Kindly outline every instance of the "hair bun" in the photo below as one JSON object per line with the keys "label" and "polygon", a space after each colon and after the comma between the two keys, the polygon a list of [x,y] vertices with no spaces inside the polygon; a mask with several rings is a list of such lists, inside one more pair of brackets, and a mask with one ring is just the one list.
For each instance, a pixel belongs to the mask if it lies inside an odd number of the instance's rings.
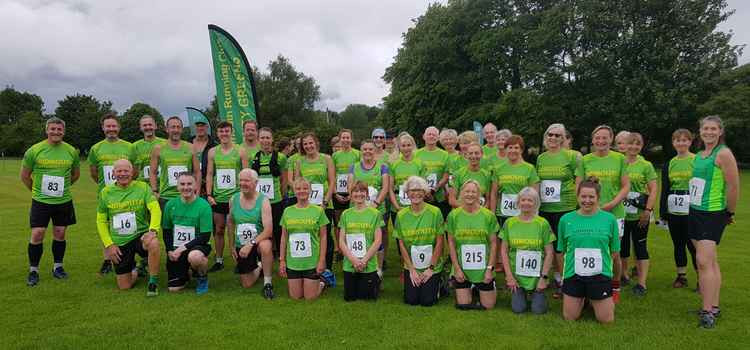
{"label": "hair bun", "polygon": [[590,177],[586,178],[586,181],[589,182],[596,184],[599,184],[599,180],[598,177],[594,176],[588,176]]}

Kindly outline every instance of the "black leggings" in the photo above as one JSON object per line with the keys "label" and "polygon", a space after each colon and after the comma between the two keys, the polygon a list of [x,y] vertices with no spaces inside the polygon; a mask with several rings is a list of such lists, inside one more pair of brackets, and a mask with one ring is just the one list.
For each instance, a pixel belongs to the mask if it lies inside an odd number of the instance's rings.
{"label": "black leggings", "polygon": [[378,277],[377,272],[363,273],[345,272],[344,273],[344,297],[345,301],[353,301],[359,299],[377,299],[379,292],[380,278]]}
{"label": "black leggings", "polygon": [[635,255],[637,260],[645,260],[649,259],[649,256],[647,248],[648,223],[645,227],[639,227],[639,220],[626,220],[624,234],[621,240],[621,245],[620,254],[621,258],[628,258],[630,255],[630,243],[632,242]]}
{"label": "black leggings", "polygon": [[697,270],[696,257],[696,251],[694,246],[688,235],[689,224],[688,221],[688,215],[670,215],[668,219],[668,227],[672,239],[674,250],[674,257],[676,268],[687,267],[687,263],[686,246],[692,258],[692,267]]}
{"label": "black leggings", "polygon": [[429,278],[427,282],[423,283],[417,287],[413,286],[411,280],[409,270],[404,270],[404,303],[411,305],[431,306],[437,303],[438,299],[438,293],[440,285],[440,274],[436,273]]}

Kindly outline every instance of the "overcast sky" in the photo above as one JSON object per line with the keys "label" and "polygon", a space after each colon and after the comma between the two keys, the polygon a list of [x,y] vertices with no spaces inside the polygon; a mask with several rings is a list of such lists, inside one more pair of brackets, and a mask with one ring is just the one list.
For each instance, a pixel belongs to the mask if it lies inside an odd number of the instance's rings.
{"label": "overcast sky", "polygon": [[[322,97],[317,107],[340,111],[349,103],[379,104],[390,88],[381,79],[385,69],[392,61],[402,40],[401,36],[426,9],[430,1],[406,0],[306,0],[200,1],[76,1],[0,0],[0,85],[38,94],[44,99],[46,112],[52,113],[59,100],[73,93],[91,94],[102,100],[111,100],[116,110],[123,112],[134,102],[145,102],[157,108],[166,116],[183,112],[185,106],[204,107],[215,93],[207,28],[207,23],[214,23],[229,31],[240,43],[252,64],[263,70],[279,54],[286,56],[298,70],[315,78],[321,88]],[[750,2],[746,0],[729,0],[729,6],[738,10],[720,29],[734,31],[733,44],[750,43]],[[750,56],[749,51],[739,60],[745,64]]]}

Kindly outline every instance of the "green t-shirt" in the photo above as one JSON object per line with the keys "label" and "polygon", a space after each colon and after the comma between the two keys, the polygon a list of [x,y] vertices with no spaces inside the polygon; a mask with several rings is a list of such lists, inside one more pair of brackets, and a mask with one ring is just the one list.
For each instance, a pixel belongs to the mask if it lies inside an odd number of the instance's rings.
{"label": "green t-shirt", "polygon": [[[419,160],[423,167],[423,172],[424,176],[427,181],[430,188],[434,189],[447,171],[448,173],[449,160],[449,156],[447,152],[441,149],[437,148],[431,151],[426,148],[419,148],[415,153],[414,158]],[[437,189],[435,196],[435,200],[442,203],[446,199],[444,190],[442,187]]]}
{"label": "green t-shirt", "polygon": [[481,205],[485,205],[485,196],[490,192],[492,181],[492,176],[491,172],[480,167],[479,171],[473,171],[467,166],[459,169],[454,173],[451,179],[450,187],[455,189],[457,199],[460,199],[460,189],[467,180],[474,180],[478,182],[480,186],[480,193],[483,197],[479,200]]}
{"label": "green t-shirt", "polygon": [[220,144],[214,147],[213,181],[212,194],[215,201],[221,203],[228,203],[231,197],[239,191],[239,173],[242,168],[242,162],[240,154],[240,147],[234,145],[228,153],[224,153]]}
{"label": "green t-shirt", "polygon": [[360,160],[360,152],[353,148],[348,151],[337,151],[333,153],[331,157],[335,168],[336,176],[336,190],[335,188],[336,193],[348,193],[348,175],[352,165],[356,163]]}
{"label": "green t-shirt", "polygon": [[578,165],[578,159],[576,154],[572,151],[563,149],[558,152],[552,153],[548,151],[543,153],[537,158],[536,169],[541,181],[540,186],[540,190],[541,204],[540,211],[555,213],[575,210],[577,206],[575,176],[575,172]]}
{"label": "green t-shirt", "polygon": [[412,264],[418,272],[422,272],[430,265],[433,253],[441,255],[434,267],[433,272],[437,273],[442,271],[443,265],[443,259],[442,252],[433,252],[437,241],[437,237],[443,234],[443,217],[441,211],[436,207],[429,204],[425,203],[423,210],[419,213],[415,213],[410,206],[402,208],[397,214],[393,236],[402,241],[411,259]]}
{"label": "green t-shirt", "polygon": [[72,200],[70,189],[72,172],[74,168],[79,168],[80,163],[79,152],[72,146],[64,142],[54,146],[50,144],[46,139],[33,145],[25,152],[23,160],[23,167],[31,171],[32,187],[32,199],[47,204],[59,204],[68,202]]}
{"label": "green t-shirt", "polygon": [[455,174],[455,172],[464,167],[468,166],[469,162],[469,161],[458,152],[450,156],[449,161],[448,170],[451,175]]}
{"label": "green t-shirt", "polygon": [[689,182],[693,173],[693,164],[695,155],[690,153],[687,157],[681,158],[678,156],[673,157],[669,162],[668,175],[670,183],[670,189],[674,191],[687,191],[689,187]]}
{"label": "green t-shirt", "polygon": [[512,217],[505,221],[499,235],[500,239],[508,243],[510,268],[520,287],[528,291],[535,289],[542,271],[545,257],[545,252],[544,247],[554,241],[555,237],[547,220],[538,215],[528,222],[523,221],[518,217]]}
{"label": "green t-shirt", "polygon": [[126,187],[122,187],[117,184],[109,185],[104,188],[100,194],[98,200],[97,212],[107,215],[109,231],[112,242],[118,246],[122,246],[139,237],[149,229],[149,216],[147,205],[156,200],[149,186],[141,181],[133,181]]}
{"label": "green t-shirt", "polygon": [[540,181],[535,168],[530,164],[524,161],[522,161],[514,165],[508,163],[503,166],[497,168],[494,176],[498,186],[496,215],[506,217],[517,216],[520,212],[517,195],[524,187],[534,185]]}
{"label": "green t-shirt", "polygon": [[[496,217],[488,208],[480,207],[476,213],[469,213],[460,206],[450,212],[446,220],[445,229],[448,235],[453,237],[455,243],[456,255],[460,261],[459,264],[467,280],[472,283],[479,283],[483,282],[486,269],[490,264],[489,259],[491,255],[491,236],[496,235],[499,229],[499,225]],[[452,274],[455,274],[455,270],[453,269]]]}
{"label": "green t-shirt", "polygon": [[193,240],[199,235],[211,235],[213,231],[213,217],[210,205],[205,199],[198,197],[190,203],[184,203],[181,197],[177,197],[168,201],[164,208],[162,216],[162,229],[172,230],[173,238],[173,243],[171,247],[166,247],[167,251],[171,251]]}
{"label": "green t-shirt", "polygon": [[248,159],[251,160],[255,158],[255,154],[261,150],[260,145],[258,142],[254,147],[248,147],[244,142],[240,144],[237,145],[245,149]]}
{"label": "green t-shirt", "polygon": [[[309,205],[304,208],[300,208],[296,205],[285,208],[279,224],[287,230],[286,253],[286,260],[287,268],[296,271],[302,271],[316,268],[320,257],[320,228],[330,223],[322,207],[314,205]],[[327,242],[327,244],[335,244],[332,242]]]}
{"label": "green t-shirt", "polygon": [[[369,202],[375,201],[383,187],[383,176],[389,174],[389,168],[383,161],[377,161],[371,169],[365,169],[362,162],[358,162],[351,167],[351,174],[354,181],[362,181],[368,185]],[[378,207],[381,214],[385,213],[386,204],[388,199],[385,197]],[[350,203],[350,207],[355,204]]]}
{"label": "green t-shirt", "polygon": [[494,153],[489,155],[484,155],[480,161],[480,167],[487,170],[491,172],[496,172],[498,169],[508,165],[509,161],[508,161],[507,157],[500,157],[496,154],[498,153]]}
{"label": "green t-shirt", "polygon": [[599,209],[594,215],[587,216],[574,212],[566,213],[561,219],[558,226],[557,247],[564,255],[564,278],[569,278],[576,274],[580,276],[592,276],[600,274],[612,278],[612,261],[611,254],[620,251],[619,227],[617,220],[613,214]]}
{"label": "green t-shirt", "polygon": [[[628,194],[628,198],[633,198],[639,195],[649,195],[648,186],[648,182],[657,180],[658,176],[651,162],[648,161],[643,158],[638,158],[635,162],[627,165],[627,173],[630,179],[631,183],[630,193]],[[624,202],[624,206],[626,213],[626,220],[638,220],[642,211],[643,210]]]}
{"label": "green t-shirt", "polygon": [[[300,157],[299,162],[299,167],[300,175],[311,183],[311,189],[309,197],[310,203],[318,205],[322,205],[323,200],[325,200],[325,194],[329,192],[328,173],[328,165],[327,160],[331,157],[320,152],[318,158],[314,160],[310,160],[305,157]],[[328,203],[330,208],[332,203]]]}
{"label": "green t-shirt", "polygon": [[262,205],[265,198],[262,193],[258,193],[255,201],[255,205],[250,209],[246,209],[241,206],[241,193],[236,193],[231,197],[232,206],[232,210],[230,214],[235,227],[234,238],[235,236],[235,247],[241,247],[253,240],[257,238],[264,228],[262,220]]}
{"label": "green t-shirt", "polygon": [[[260,151],[255,155],[260,154],[259,161],[259,169],[258,173],[259,177],[258,186],[259,191],[269,198],[270,203],[273,204],[278,203],[284,199],[281,191],[281,178],[280,176],[276,177],[271,173],[271,165],[272,153],[267,153]],[[290,166],[286,156],[282,152],[277,152],[277,161],[279,169],[283,173],[280,175],[285,176],[286,169]],[[251,167],[254,159],[251,159]]]}
{"label": "green t-shirt", "polygon": [[[608,155],[603,157],[598,156],[594,153],[587,154],[582,159],[576,171],[576,176],[580,177],[584,180],[591,176],[595,176],[599,179],[599,183],[601,187],[600,203],[605,204],[613,200],[617,195],[621,188],[621,177],[627,176],[625,158],[623,154],[613,151],[609,151]],[[624,219],[625,213],[622,203],[618,203],[611,211],[617,219]]]}
{"label": "green t-shirt", "polygon": [[[413,157],[411,161],[407,161],[402,158],[400,158],[389,166],[390,174],[393,179],[394,186],[393,191],[399,201],[401,206],[406,206],[410,204],[410,201],[407,196],[404,185],[410,176],[422,176],[424,168],[420,161]],[[396,211],[394,207],[390,208],[394,212]]]}
{"label": "green t-shirt", "polygon": [[490,146],[486,144],[482,146],[483,156],[487,157],[488,156],[494,155],[497,156],[497,145],[493,146]]}
{"label": "green t-shirt", "polygon": [[166,139],[155,137],[152,141],[148,141],[141,139],[133,143],[133,148],[135,160],[134,165],[139,172],[137,180],[142,181],[148,184],[149,183],[151,154],[154,146],[158,144],[162,145],[166,143]]}
{"label": "green t-shirt", "polygon": [[97,143],[91,148],[88,156],[88,160],[91,165],[97,167],[98,177],[98,193],[107,185],[113,184],[116,180],[113,166],[116,160],[127,159],[133,164],[135,163],[135,155],[133,151],[132,144],[122,139],[112,142],[105,139]]}
{"label": "green t-shirt", "polygon": [[[380,213],[376,208],[370,207],[366,207],[363,209],[351,208],[344,210],[339,221],[339,228],[344,229],[348,247],[356,258],[363,258],[374,242],[376,229],[384,226],[384,222]],[[377,259],[374,255],[368,262],[364,272],[369,273],[377,270]],[[350,272],[357,272],[349,260],[345,258],[343,262],[343,271]]]}
{"label": "green t-shirt", "polygon": [[159,171],[160,199],[169,200],[180,196],[177,188],[177,183],[180,172],[193,172],[193,164],[192,160],[193,154],[190,143],[181,140],[178,149],[173,149],[170,143],[166,143],[161,145],[159,157]]}

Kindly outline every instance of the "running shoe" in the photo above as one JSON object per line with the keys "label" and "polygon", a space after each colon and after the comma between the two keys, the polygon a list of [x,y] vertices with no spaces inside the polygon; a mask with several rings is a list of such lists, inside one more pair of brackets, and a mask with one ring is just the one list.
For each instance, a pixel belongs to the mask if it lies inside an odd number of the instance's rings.
{"label": "running shoe", "polygon": [[647,288],[639,284],[636,284],[632,289],[633,294],[636,296],[641,297],[645,296],[647,292]]}
{"label": "running shoe", "polygon": [[712,312],[703,310],[702,309],[699,315],[699,327],[706,329],[711,329],[715,327],[716,319]]}
{"label": "running shoe", "polygon": [[688,286],[688,281],[685,275],[679,275],[678,273],[678,275],[674,281],[672,286],[674,287],[672,288],[683,288]]}
{"label": "running shoe", "polygon": [[101,275],[105,275],[111,273],[113,270],[112,262],[109,260],[104,260],[102,264],[99,272]]}
{"label": "running shoe", "polygon": [[275,296],[273,291],[273,287],[270,283],[266,283],[263,288],[263,294],[264,298],[270,300],[274,299]]}
{"label": "running shoe", "polygon": [[335,275],[329,270],[327,269],[320,275],[327,287],[334,288],[336,285],[336,280]]}
{"label": "running shoe", "polygon": [[196,292],[198,295],[202,295],[208,292],[208,280],[207,276],[199,276],[195,279],[197,280]]}
{"label": "running shoe", "polygon": [[28,275],[27,282],[27,286],[32,287],[37,285],[39,281],[39,275],[37,271],[30,271]]}
{"label": "running shoe", "polygon": [[159,292],[158,291],[158,285],[155,283],[148,283],[147,290],[147,297],[153,297],[158,296]]}
{"label": "running shoe", "polygon": [[68,275],[62,266],[59,266],[53,270],[52,273],[53,277],[59,279],[67,279]]}
{"label": "running shoe", "polygon": [[147,259],[142,259],[137,267],[138,277],[144,277],[148,275],[148,263]]}
{"label": "running shoe", "polygon": [[225,267],[224,266],[223,262],[215,262],[212,267],[207,271],[210,272],[216,272],[221,270]]}
{"label": "running shoe", "polygon": [[711,313],[713,314],[714,318],[719,318],[721,315],[721,311],[719,307],[712,307]]}

